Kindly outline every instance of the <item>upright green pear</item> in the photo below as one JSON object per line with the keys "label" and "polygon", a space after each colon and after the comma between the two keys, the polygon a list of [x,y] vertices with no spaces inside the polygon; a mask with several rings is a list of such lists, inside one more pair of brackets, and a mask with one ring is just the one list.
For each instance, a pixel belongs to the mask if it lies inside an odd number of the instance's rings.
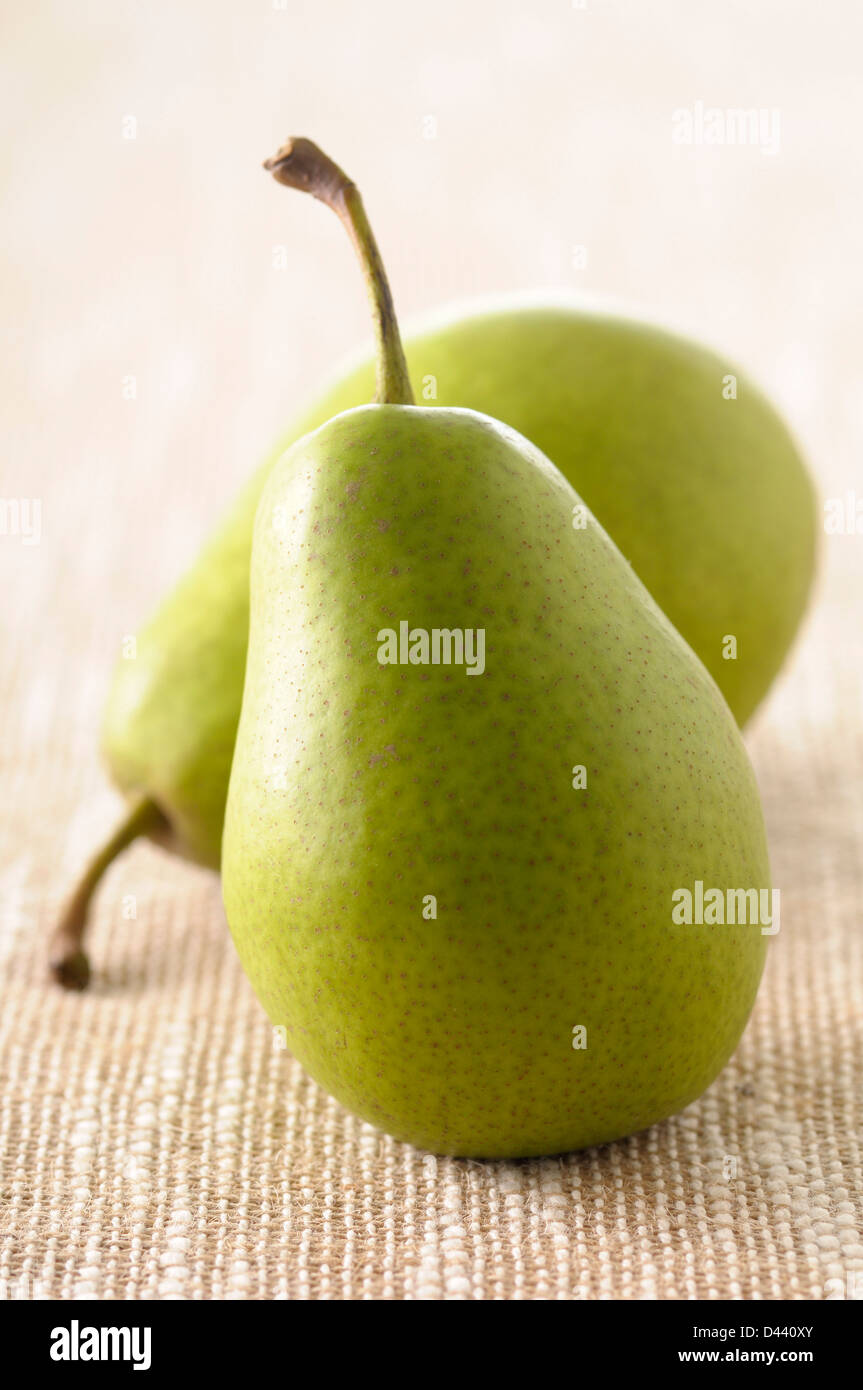
{"label": "upright green pear", "polygon": [[355,187],[308,141],[293,141],[268,164],[280,182],[309,190],[336,209],[354,237],[370,281],[379,343],[378,404],[345,412],[297,442],[271,473],[256,517],[251,576],[251,627],[243,704],[228,796],[223,852],[223,893],[231,932],[252,985],[299,1061],[348,1108],[396,1137],[438,1152],[483,1157],[537,1156],[606,1141],[650,1125],[697,1098],[737,1045],[755,996],[773,916],[764,908],[770,874],[757,789],[733,717],[712,679],[560,472],[526,439],[490,417],[465,410],[414,407],[385,276]]}

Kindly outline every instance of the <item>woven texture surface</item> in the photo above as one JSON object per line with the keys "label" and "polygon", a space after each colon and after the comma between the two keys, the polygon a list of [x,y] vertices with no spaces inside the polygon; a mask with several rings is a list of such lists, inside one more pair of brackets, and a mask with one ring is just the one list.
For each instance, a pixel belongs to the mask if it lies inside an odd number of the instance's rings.
{"label": "woven texture surface", "polygon": [[[682,1115],[642,1135],[593,1152],[536,1162],[486,1164],[438,1159],[399,1145],[345,1114],[271,1040],[270,1030],[238,965],[224,925],[216,880],[140,846],[115,868],[100,900],[92,951],[100,973],[89,996],[64,997],[46,986],[37,942],[51,924],[64,874],[102,826],[102,816],[79,816],[60,857],[53,820],[71,814],[80,782],[75,758],[64,746],[71,716],[59,680],[42,713],[42,737],[27,736],[27,703],[8,679],[18,663],[5,665],[4,697],[19,711],[4,781],[6,808],[19,808],[4,845],[0,1137],[2,1180],[0,1276],[9,1286],[64,1297],[505,1297],[824,1298],[863,1275],[863,1105],[863,933],[859,917],[863,799],[848,770],[862,765],[856,714],[822,730],[798,703],[781,726],[765,719],[753,746],[767,811],[776,880],[783,892],[783,920],[751,1024],[733,1062],[702,1100]],[[829,624],[811,629],[794,685],[800,696],[807,672],[831,669]],[[35,784],[54,815],[45,821],[29,812]],[[137,917],[121,917],[132,895]]]}
{"label": "woven texture surface", "polygon": [[[831,46],[811,34],[808,6],[787,28],[807,33],[805,92],[785,33],[754,19],[745,45],[766,85],[743,100],[784,100],[793,115],[782,157],[770,164],[752,150],[674,166],[668,147],[668,109],[710,91],[731,102],[734,92],[712,79],[736,67],[734,44],[704,5],[698,32],[673,27],[663,3],[613,61],[620,17],[601,16],[576,50],[569,12],[547,21],[482,1],[470,15],[449,3],[421,34],[426,56],[392,91],[393,155],[405,172],[400,183],[361,151],[379,129],[378,84],[353,72],[367,38],[345,7],[342,99],[364,115],[357,129],[334,115],[311,78],[294,71],[296,113],[267,102],[289,56],[274,16],[234,29],[225,6],[188,4],[170,36],[123,11],[98,40],[51,4],[16,24],[8,51],[35,75],[36,102],[18,133],[30,160],[9,163],[7,302],[21,327],[4,358],[2,496],[41,500],[40,544],[0,537],[2,616],[0,683],[0,1294],[103,1298],[828,1298],[863,1290],[863,690],[862,536],[824,537],[819,589],[792,662],[747,737],[763,796],[782,919],[753,1017],[734,1060],[699,1103],[649,1132],[596,1151],[543,1161],[486,1164],[437,1159],[392,1141],[344,1113],[280,1050],[239,966],[224,923],[217,878],[138,845],[113,868],[96,903],[91,951],[98,973],[88,995],[66,997],[45,982],[44,942],[77,868],[120,812],[97,764],[99,716],[110,666],[121,642],[187,560],[240,479],[326,364],[363,329],[363,304],[337,229],[323,231],[322,211],[261,198],[254,165],[293,125],[321,135],[352,170],[370,166],[370,201],[409,309],[469,290],[558,281],[572,241],[590,244],[598,284],[633,294],[650,270],[654,300],[712,339],[739,345],[804,437],[823,500],[853,486],[862,425],[856,366],[862,293],[856,268],[861,180],[843,161],[859,122],[831,85],[846,31],[836,15]],[[467,197],[457,239],[447,214],[476,173],[463,151],[489,102],[505,128],[509,107],[494,75],[519,73],[519,107],[549,129],[549,167],[534,170],[534,195],[509,207],[505,241]],[[606,112],[579,148],[579,212],[553,170],[575,166],[564,128],[541,117],[554,89],[575,130],[580,109]],[[208,165],[188,174],[192,143],[211,124],[244,186]],[[606,196],[609,159],[628,170],[629,234]],[[171,106],[172,71],[196,53],[196,99]],[[51,196],[40,181],[63,112],[67,137]],[[138,111],[142,134],[131,152],[116,134],[125,111]],[[757,236],[734,240],[739,226],[782,228],[769,255]],[[270,248],[286,242],[293,269],[274,282]],[[422,144],[424,111],[439,110],[441,139]],[[61,257],[56,253],[55,199],[65,207]],[[493,163],[488,186],[506,190],[503,163]],[[380,12],[395,32],[400,9],[386,3]],[[139,383],[134,403],[121,390],[128,373]],[[628,83],[635,106],[613,105]],[[680,75],[694,62],[700,87]]]}

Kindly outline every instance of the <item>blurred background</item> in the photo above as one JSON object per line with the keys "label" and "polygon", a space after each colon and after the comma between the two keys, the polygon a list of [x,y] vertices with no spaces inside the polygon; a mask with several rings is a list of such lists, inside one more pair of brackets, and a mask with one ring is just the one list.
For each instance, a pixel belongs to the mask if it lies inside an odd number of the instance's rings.
{"label": "blurred background", "polygon": [[[7,520],[0,541],[1,966],[15,1009],[4,1006],[13,1058],[22,1018],[87,1054],[82,1023],[109,1038],[125,1016],[80,1013],[99,1004],[45,995],[39,946],[84,856],[112,825],[120,807],[99,766],[97,743],[109,671],[117,655],[297,410],[368,333],[364,290],[343,230],[321,206],[278,189],[259,166],[290,133],[313,137],[359,182],[386,261],[402,321],[461,297],[532,288],[605,296],[708,342],[760,380],[800,438],[823,502],[863,488],[860,322],[863,318],[861,8],[854,0],[653,0],[440,0],[428,7],[383,0],[88,0],[87,6],[34,0],[4,8],[0,41],[2,239],[0,351],[0,498],[39,504],[38,544]],[[755,1020],[787,1015],[819,962],[850,987],[859,970],[861,797],[861,534],[823,535],[819,588],[791,661],[747,735],[764,797],[784,924]],[[93,939],[94,959],[121,963],[98,988],[125,1009],[127,989],[146,978],[143,943],[161,941],[156,969],[194,970],[199,957],[178,955],[195,933],[218,958],[220,998],[246,990],[226,937],[215,879],[141,846],[114,873]],[[764,111],[766,138],[752,145],[680,143],[680,115],[715,107]],[[845,1075],[860,1004],[832,987],[820,1025],[840,1052],[822,1056],[821,1075]],[[138,920],[108,946],[119,894],[138,894]],[[49,1066],[33,1050],[20,1062],[19,1093]],[[169,1005],[151,995],[138,1003],[155,1029]],[[783,957],[787,927],[813,956]],[[779,1092],[795,1053],[774,1057]],[[17,1138],[5,1157],[23,1165],[30,1150]],[[812,1163],[828,1162],[830,1143],[819,1139]]]}

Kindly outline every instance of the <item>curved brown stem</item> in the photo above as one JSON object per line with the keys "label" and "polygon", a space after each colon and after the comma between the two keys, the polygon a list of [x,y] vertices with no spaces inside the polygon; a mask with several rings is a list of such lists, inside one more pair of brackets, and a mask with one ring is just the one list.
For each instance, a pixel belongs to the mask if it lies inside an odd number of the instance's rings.
{"label": "curved brown stem", "polygon": [[90,901],[107,868],[121,852],[138,837],[168,827],[165,818],[154,802],[144,799],[134,804],[116,831],[91,861],[69,900],[53,936],[50,951],[50,970],[54,979],[66,989],[84,990],[89,982],[91,969],[83,945]]}
{"label": "curved brown stem", "polygon": [[376,403],[413,405],[414,399],[389,284],[381,256],[356,185],[320,148],[306,138],[296,137],[288,140],[263,166],[283,185],[309,193],[330,207],[339,217],[351,237],[363,271],[372,307],[376,338]]}

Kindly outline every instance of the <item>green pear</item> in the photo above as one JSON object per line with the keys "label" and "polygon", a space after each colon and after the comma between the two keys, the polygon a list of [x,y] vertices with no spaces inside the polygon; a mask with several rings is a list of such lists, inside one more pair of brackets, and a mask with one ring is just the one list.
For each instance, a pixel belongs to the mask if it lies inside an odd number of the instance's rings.
{"label": "green pear", "polygon": [[414,407],[388,290],[355,187],[307,141],[287,144],[268,165],[281,183],[306,189],[334,207],[353,233],[373,291],[380,356],[377,403],[341,414],[295,444],[272,471],[257,512],[252,556],[250,637],[243,703],[227,801],[223,856],[224,900],[233,939],[256,992],[297,1059],[345,1106],[396,1137],[441,1153],[483,1157],[530,1156],[578,1148],[639,1130],[686,1106],[713,1080],[736,1046],[755,998],[772,918],[723,906],[767,898],[769,871],[758,793],[735,721],[715,683],[564,477],[531,442],[492,418],[468,410]]}

